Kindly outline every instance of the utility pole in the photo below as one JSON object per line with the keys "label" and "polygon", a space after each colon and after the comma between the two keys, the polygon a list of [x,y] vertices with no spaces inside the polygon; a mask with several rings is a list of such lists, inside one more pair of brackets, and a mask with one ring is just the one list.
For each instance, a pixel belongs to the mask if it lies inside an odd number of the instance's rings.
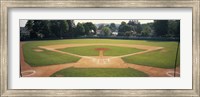
{"label": "utility pole", "polygon": [[175,63],[174,67],[175,65],[174,70],[174,77],[176,77],[176,68],[178,56],[178,53],[180,49],[179,48],[180,44],[180,40],[179,39],[178,43],[176,55]]}

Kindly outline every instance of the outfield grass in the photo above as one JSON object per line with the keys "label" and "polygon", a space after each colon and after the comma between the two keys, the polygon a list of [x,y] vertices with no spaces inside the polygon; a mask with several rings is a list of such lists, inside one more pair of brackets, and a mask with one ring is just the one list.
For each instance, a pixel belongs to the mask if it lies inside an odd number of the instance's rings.
{"label": "outfield grass", "polygon": [[[115,44],[140,44],[144,45],[155,46],[164,47],[164,49],[163,50],[146,53],[140,55],[136,55],[123,58],[123,59],[125,62],[138,64],[151,66],[165,68],[173,68],[174,66],[176,53],[177,47],[178,42],[170,41],[158,41],[138,40],[125,40],[107,39],[68,39],[64,40],[57,40],[37,41],[31,41],[24,44],[24,53],[26,62],[32,66],[48,65],[56,63],[65,63],[74,62],[78,60],[79,58],[68,55],[64,55],[60,54],[60,53],[48,51],[38,53],[32,50],[33,48],[37,48],[39,46],[51,45],[62,44],[81,44],[96,43]],[[178,66],[180,63],[180,54],[178,54]],[[123,51],[124,52],[122,48],[119,52]],[[47,53],[45,52],[49,52],[49,53]],[[51,54],[48,54],[50,53],[51,52]]]}
{"label": "outfield grass", "polygon": [[59,50],[66,52],[72,53],[85,56],[97,56],[99,55],[99,51],[95,50],[97,48],[106,48],[109,50],[104,51],[104,56],[117,56],[124,55],[132,53],[136,53],[137,52],[142,51],[144,50],[134,48],[124,47],[114,46],[102,45],[96,46],[98,45],[95,45],[91,46],[86,46],[76,47],[72,47],[68,48],[60,49]]}
{"label": "outfield grass", "polygon": [[140,71],[134,70],[136,69],[128,68],[68,68],[61,70],[57,72],[50,76],[52,77],[56,77],[57,74],[57,76],[70,77],[147,77],[148,75]]}
{"label": "outfield grass", "polygon": [[[170,45],[169,43],[165,45],[162,46],[165,47],[163,50],[155,51],[142,54],[131,56],[126,57],[122,58],[125,62],[130,63],[143,65],[148,66],[150,66],[162,68],[174,68],[176,59],[176,53],[177,45],[171,43]],[[177,64],[179,67],[180,63],[180,55],[178,52]]]}

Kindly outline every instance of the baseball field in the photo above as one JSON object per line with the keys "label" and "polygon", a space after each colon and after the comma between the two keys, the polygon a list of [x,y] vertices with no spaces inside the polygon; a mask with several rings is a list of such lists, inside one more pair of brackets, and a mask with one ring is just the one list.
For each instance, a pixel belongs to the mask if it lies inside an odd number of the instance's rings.
{"label": "baseball field", "polygon": [[[163,41],[141,40],[131,40],[109,39],[65,39],[61,40],[55,40],[33,41],[21,42],[20,56],[21,68],[21,72],[22,76],[26,77],[30,76],[31,77],[50,77],[48,76],[55,77],[150,77],[164,77],[171,76],[175,68],[178,73],[180,72],[180,57],[179,50],[177,54],[177,52],[178,42],[174,41]],[[176,54],[178,59],[176,61]]]}

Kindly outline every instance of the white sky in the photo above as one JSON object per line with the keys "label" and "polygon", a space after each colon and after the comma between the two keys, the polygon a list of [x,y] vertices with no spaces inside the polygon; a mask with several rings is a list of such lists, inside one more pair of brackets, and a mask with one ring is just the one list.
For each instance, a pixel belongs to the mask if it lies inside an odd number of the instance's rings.
{"label": "white sky", "polygon": [[27,24],[25,23],[29,20],[20,20],[19,23],[20,27],[23,27]]}
{"label": "white sky", "polygon": [[[106,23],[111,24],[109,23],[121,24],[122,21],[125,21],[126,23],[130,20],[75,20],[75,24],[79,23],[78,22],[82,23],[87,22],[93,22],[95,24]],[[142,24],[149,23],[155,21],[153,20],[137,20]],[[27,21],[28,20],[20,20],[20,27],[24,27]]]}
{"label": "white sky", "polygon": [[[127,24],[129,20],[75,20],[76,25],[78,22],[84,23],[85,22],[93,22],[95,24],[106,23],[111,24],[109,23],[121,24],[122,21],[126,22]],[[149,22],[153,22],[155,20],[137,20],[142,24],[149,23]]]}

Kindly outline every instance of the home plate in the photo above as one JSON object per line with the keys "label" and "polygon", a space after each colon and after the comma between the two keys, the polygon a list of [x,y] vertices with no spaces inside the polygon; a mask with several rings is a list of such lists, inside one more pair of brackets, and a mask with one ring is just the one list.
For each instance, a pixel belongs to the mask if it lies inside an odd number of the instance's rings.
{"label": "home plate", "polygon": [[88,58],[81,58],[77,63],[79,64],[74,65],[74,67],[79,68],[85,68],[83,67],[88,68],[126,68],[128,67],[121,58],[117,58],[111,59],[111,57],[106,57],[108,56],[104,57],[100,57],[96,56],[98,57]]}

